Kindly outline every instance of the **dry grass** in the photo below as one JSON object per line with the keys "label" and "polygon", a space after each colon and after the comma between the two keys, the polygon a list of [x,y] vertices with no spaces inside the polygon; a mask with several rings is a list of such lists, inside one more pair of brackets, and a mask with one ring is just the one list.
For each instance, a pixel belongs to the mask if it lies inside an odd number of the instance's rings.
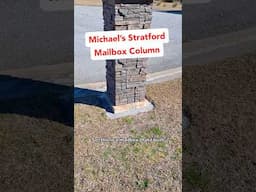
{"label": "dry grass", "polygon": [[183,67],[183,103],[186,109],[191,114],[191,124],[190,128],[183,130],[183,174],[184,178],[183,189],[186,191],[230,191],[234,192],[249,191],[255,191],[256,187],[255,182],[256,178],[255,169],[256,162],[255,121],[255,108],[256,100],[255,98],[256,90],[255,86],[256,82],[255,78],[256,68],[256,54],[252,54],[236,58],[231,58],[224,61],[206,65],[187,66]]}
{"label": "dry grass", "polygon": [[39,192],[52,191],[73,191],[73,130],[72,128],[59,123],[44,119],[36,118],[15,114],[0,114],[0,143],[1,153],[0,158],[1,180],[0,187],[1,191],[8,192],[14,192],[18,191],[31,192],[35,191]]}
{"label": "dry grass", "polygon": [[[181,156],[182,152],[181,147],[181,79],[164,83],[151,85],[147,89],[147,96],[155,103],[155,109],[150,112],[114,120],[107,119],[103,110],[96,107],[79,104],[75,104],[75,192],[101,191],[108,192],[134,192],[138,191],[157,192],[181,192]],[[159,142],[147,142],[149,143],[137,142],[128,143],[122,142],[100,142],[94,139],[103,138],[153,138],[164,139]]]}

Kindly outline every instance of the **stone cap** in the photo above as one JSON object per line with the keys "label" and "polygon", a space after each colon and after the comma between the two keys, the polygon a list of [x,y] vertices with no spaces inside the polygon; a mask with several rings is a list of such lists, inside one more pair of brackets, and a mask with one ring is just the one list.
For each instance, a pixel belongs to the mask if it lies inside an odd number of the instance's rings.
{"label": "stone cap", "polygon": [[102,0],[103,3],[112,4],[149,4],[153,3],[153,0]]}

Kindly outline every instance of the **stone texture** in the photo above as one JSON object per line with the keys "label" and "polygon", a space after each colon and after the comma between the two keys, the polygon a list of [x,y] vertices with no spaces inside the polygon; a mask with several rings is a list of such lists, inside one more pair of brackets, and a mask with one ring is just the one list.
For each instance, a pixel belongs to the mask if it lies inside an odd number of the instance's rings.
{"label": "stone texture", "polygon": [[[132,103],[141,102],[145,100],[145,96],[146,92],[145,88],[146,76],[146,65],[147,59],[121,59],[117,60],[107,60],[106,65],[107,93],[110,100],[114,106],[124,105]],[[118,1],[121,3],[117,3],[117,1],[111,0],[103,0],[104,31],[113,30],[125,30],[142,29],[146,29],[150,28],[152,17],[152,1],[143,1],[143,3],[136,3],[137,1],[128,1],[132,3],[123,3],[126,1]]]}

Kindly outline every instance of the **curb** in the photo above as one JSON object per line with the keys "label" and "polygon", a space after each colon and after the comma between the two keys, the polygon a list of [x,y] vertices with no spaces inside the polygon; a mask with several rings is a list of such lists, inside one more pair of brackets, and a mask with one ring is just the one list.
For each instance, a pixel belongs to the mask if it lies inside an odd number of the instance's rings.
{"label": "curb", "polygon": [[[166,81],[175,79],[183,77],[182,76],[182,67],[178,67],[176,68],[170,69],[159,72],[151,73],[150,72],[147,76],[146,84],[159,83],[164,82]],[[83,84],[79,84],[75,85],[75,87],[80,88],[92,89],[100,91],[102,91],[106,90],[106,83],[105,81],[103,82],[89,83]]]}
{"label": "curb", "polygon": [[246,54],[250,52],[255,50],[256,40],[256,28],[249,28],[249,29],[223,34],[216,36],[198,40],[194,40],[190,42],[183,43],[183,66],[187,65],[200,64],[212,63],[214,62],[223,60],[227,58],[241,55]]}

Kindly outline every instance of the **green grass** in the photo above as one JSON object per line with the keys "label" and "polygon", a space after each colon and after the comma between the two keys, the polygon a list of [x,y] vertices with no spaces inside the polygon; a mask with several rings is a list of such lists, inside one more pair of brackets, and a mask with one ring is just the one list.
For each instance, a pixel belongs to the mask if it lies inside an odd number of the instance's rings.
{"label": "green grass", "polygon": [[110,148],[107,148],[103,153],[103,157],[104,159],[108,159],[110,157],[111,153],[112,153]]}
{"label": "green grass", "polygon": [[131,117],[124,117],[123,120],[126,124],[131,125],[134,121],[135,120]]}
{"label": "green grass", "polygon": [[136,185],[138,189],[142,190],[146,190],[144,189],[148,188],[149,184],[149,180],[148,179],[144,179],[142,180],[136,181]]}
{"label": "green grass", "polygon": [[175,160],[181,159],[182,155],[182,148],[181,147],[177,147],[175,150],[174,155],[171,157]]}
{"label": "green grass", "polygon": [[150,132],[154,135],[161,136],[163,134],[162,130],[158,127],[154,127],[150,129]]}

